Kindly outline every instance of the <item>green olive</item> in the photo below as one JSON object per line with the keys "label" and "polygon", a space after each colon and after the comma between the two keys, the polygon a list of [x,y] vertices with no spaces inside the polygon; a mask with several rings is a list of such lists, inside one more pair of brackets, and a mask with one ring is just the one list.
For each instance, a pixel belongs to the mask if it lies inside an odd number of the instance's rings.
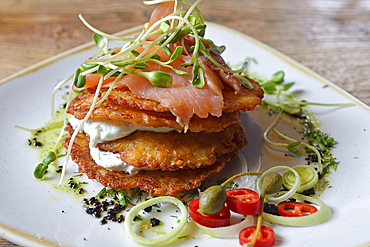
{"label": "green olive", "polygon": [[266,194],[271,194],[279,191],[282,186],[282,177],[279,173],[275,172],[270,172],[263,177],[263,179],[261,183],[261,191],[265,191]]}
{"label": "green olive", "polygon": [[214,215],[220,212],[224,206],[227,197],[226,195],[226,191],[224,187],[219,185],[215,185],[217,186],[212,186],[205,190],[202,194],[199,201],[199,208],[201,213],[207,215]]}

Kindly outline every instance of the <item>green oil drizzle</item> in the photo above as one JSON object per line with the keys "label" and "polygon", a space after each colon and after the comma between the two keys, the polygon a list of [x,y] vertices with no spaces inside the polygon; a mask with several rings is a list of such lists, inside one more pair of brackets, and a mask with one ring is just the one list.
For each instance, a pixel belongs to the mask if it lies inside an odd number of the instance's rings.
{"label": "green oil drizzle", "polygon": [[[49,151],[54,149],[55,144],[61,131],[63,126],[63,122],[65,114],[65,109],[61,109],[56,111],[55,118],[50,120],[42,127],[36,130],[31,132],[32,133],[32,137],[28,139],[29,146],[32,146],[32,141],[37,140],[39,142],[39,146],[33,145],[37,149],[38,153],[38,157],[41,161]],[[61,144],[58,149],[59,152],[63,152]]]}

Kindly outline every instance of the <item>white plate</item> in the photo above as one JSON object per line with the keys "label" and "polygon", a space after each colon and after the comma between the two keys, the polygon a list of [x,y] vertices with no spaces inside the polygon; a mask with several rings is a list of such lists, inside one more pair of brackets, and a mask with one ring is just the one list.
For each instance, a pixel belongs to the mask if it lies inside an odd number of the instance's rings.
{"label": "white plate", "polygon": [[[50,94],[55,84],[69,75],[88,57],[92,55],[96,49],[89,44],[83,49],[78,48],[68,53],[60,55],[58,60],[52,58],[44,64],[37,64],[31,73],[20,73],[18,78],[2,84],[0,88],[0,125],[1,129],[0,148],[0,186],[1,190],[0,217],[0,236],[21,245],[28,246],[103,246],[136,246],[126,234],[122,224],[109,223],[101,227],[98,220],[86,214],[82,208],[81,198],[54,188],[57,181],[36,181],[33,176],[34,167],[39,161],[35,150],[27,146],[26,140],[30,137],[29,133],[13,128],[17,125],[35,128],[43,125],[50,117]],[[301,91],[300,97],[313,102],[330,103],[344,103],[353,102],[356,106],[344,108],[311,107],[320,121],[322,130],[331,134],[339,143],[333,153],[340,162],[337,171],[331,177],[330,186],[320,198],[332,209],[332,217],[327,223],[310,227],[291,227],[273,226],[279,246],[357,246],[369,243],[370,216],[368,209],[370,198],[370,185],[369,181],[370,167],[369,143],[370,137],[370,113],[368,107],[330,82],[280,53],[248,36],[215,24],[210,23],[206,34],[218,44],[223,44],[227,46],[224,56],[225,60],[235,64],[241,62],[247,57],[254,57],[259,63],[250,67],[250,71],[255,71],[262,75],[269,76],[279,70],[286,71],[286,81],[296,81],[295,89]],[[261,133],[272,120],[265,114],[254,113],[242,117],[249,139],[249,145],[242,152],[253,167],[261,153],[263,161],[275,159],[270,155],[276,155],[262,145]],[[188,227],[184,234],[190,236],[176,242],[175,246],[239,246],[238,239],[223,240],[210,238],[197,232],[196,228]],[[91,182],[88,187],[91,197],[97,193],[101,185]],[[67,177],[77,170],[76,166],[70,164]]]}

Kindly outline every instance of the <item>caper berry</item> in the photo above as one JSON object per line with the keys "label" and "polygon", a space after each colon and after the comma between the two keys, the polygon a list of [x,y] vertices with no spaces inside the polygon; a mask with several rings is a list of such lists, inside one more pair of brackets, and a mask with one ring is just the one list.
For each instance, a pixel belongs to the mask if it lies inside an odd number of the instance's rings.
{"label": "caper berry", "polygon": [[264,176],[261,185],[261,191],[265,191],[266,194],[271,194],[279,191],[282,186],[282,177],[279,173],[275,172],[270,172]]}
{"label": "caper berry", "polygon": [[219,213],[222,209],[223,208],[226,201],[227,196],[226,195],[226,191],[224,187],[219,185],[215,185],[217,186],[212,186],[205,190],[202,194],[199,201],[199,208],[201,213],[207,215],[213,215]]}

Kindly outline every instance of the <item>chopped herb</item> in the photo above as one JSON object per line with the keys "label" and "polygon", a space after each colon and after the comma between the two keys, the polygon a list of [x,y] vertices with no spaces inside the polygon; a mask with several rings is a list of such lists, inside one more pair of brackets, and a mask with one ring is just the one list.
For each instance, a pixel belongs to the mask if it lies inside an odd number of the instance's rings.
{"label": "chopped herb", "polygon": [[177,217],[179,216],[171,215],[169,216],[177,219],[177,223],[179,223],[181,220]]}
{"label": "chopped herb", "polygon": [[142,220],[143,220],[142,216],[138,215],[136,215],[133,219],[133,221]]}
{"label": "chopped herb", "polygon": [[[320,154],[323,161],[323,170],[321,176],[322,177],[329,175],[331,170],[336,170],[339,163],[336,159],[331,152],[334,148],[336,143],[333,137],[331,137],[326,133],[317,128],[312,120],[308,119],[305,119],[299,122],[303,127],[302,135],[308,140],[309,144],[316,148]],[[313,151],[306,149],[307,154]],[[314,155],[310,157],[315,157]]]}

